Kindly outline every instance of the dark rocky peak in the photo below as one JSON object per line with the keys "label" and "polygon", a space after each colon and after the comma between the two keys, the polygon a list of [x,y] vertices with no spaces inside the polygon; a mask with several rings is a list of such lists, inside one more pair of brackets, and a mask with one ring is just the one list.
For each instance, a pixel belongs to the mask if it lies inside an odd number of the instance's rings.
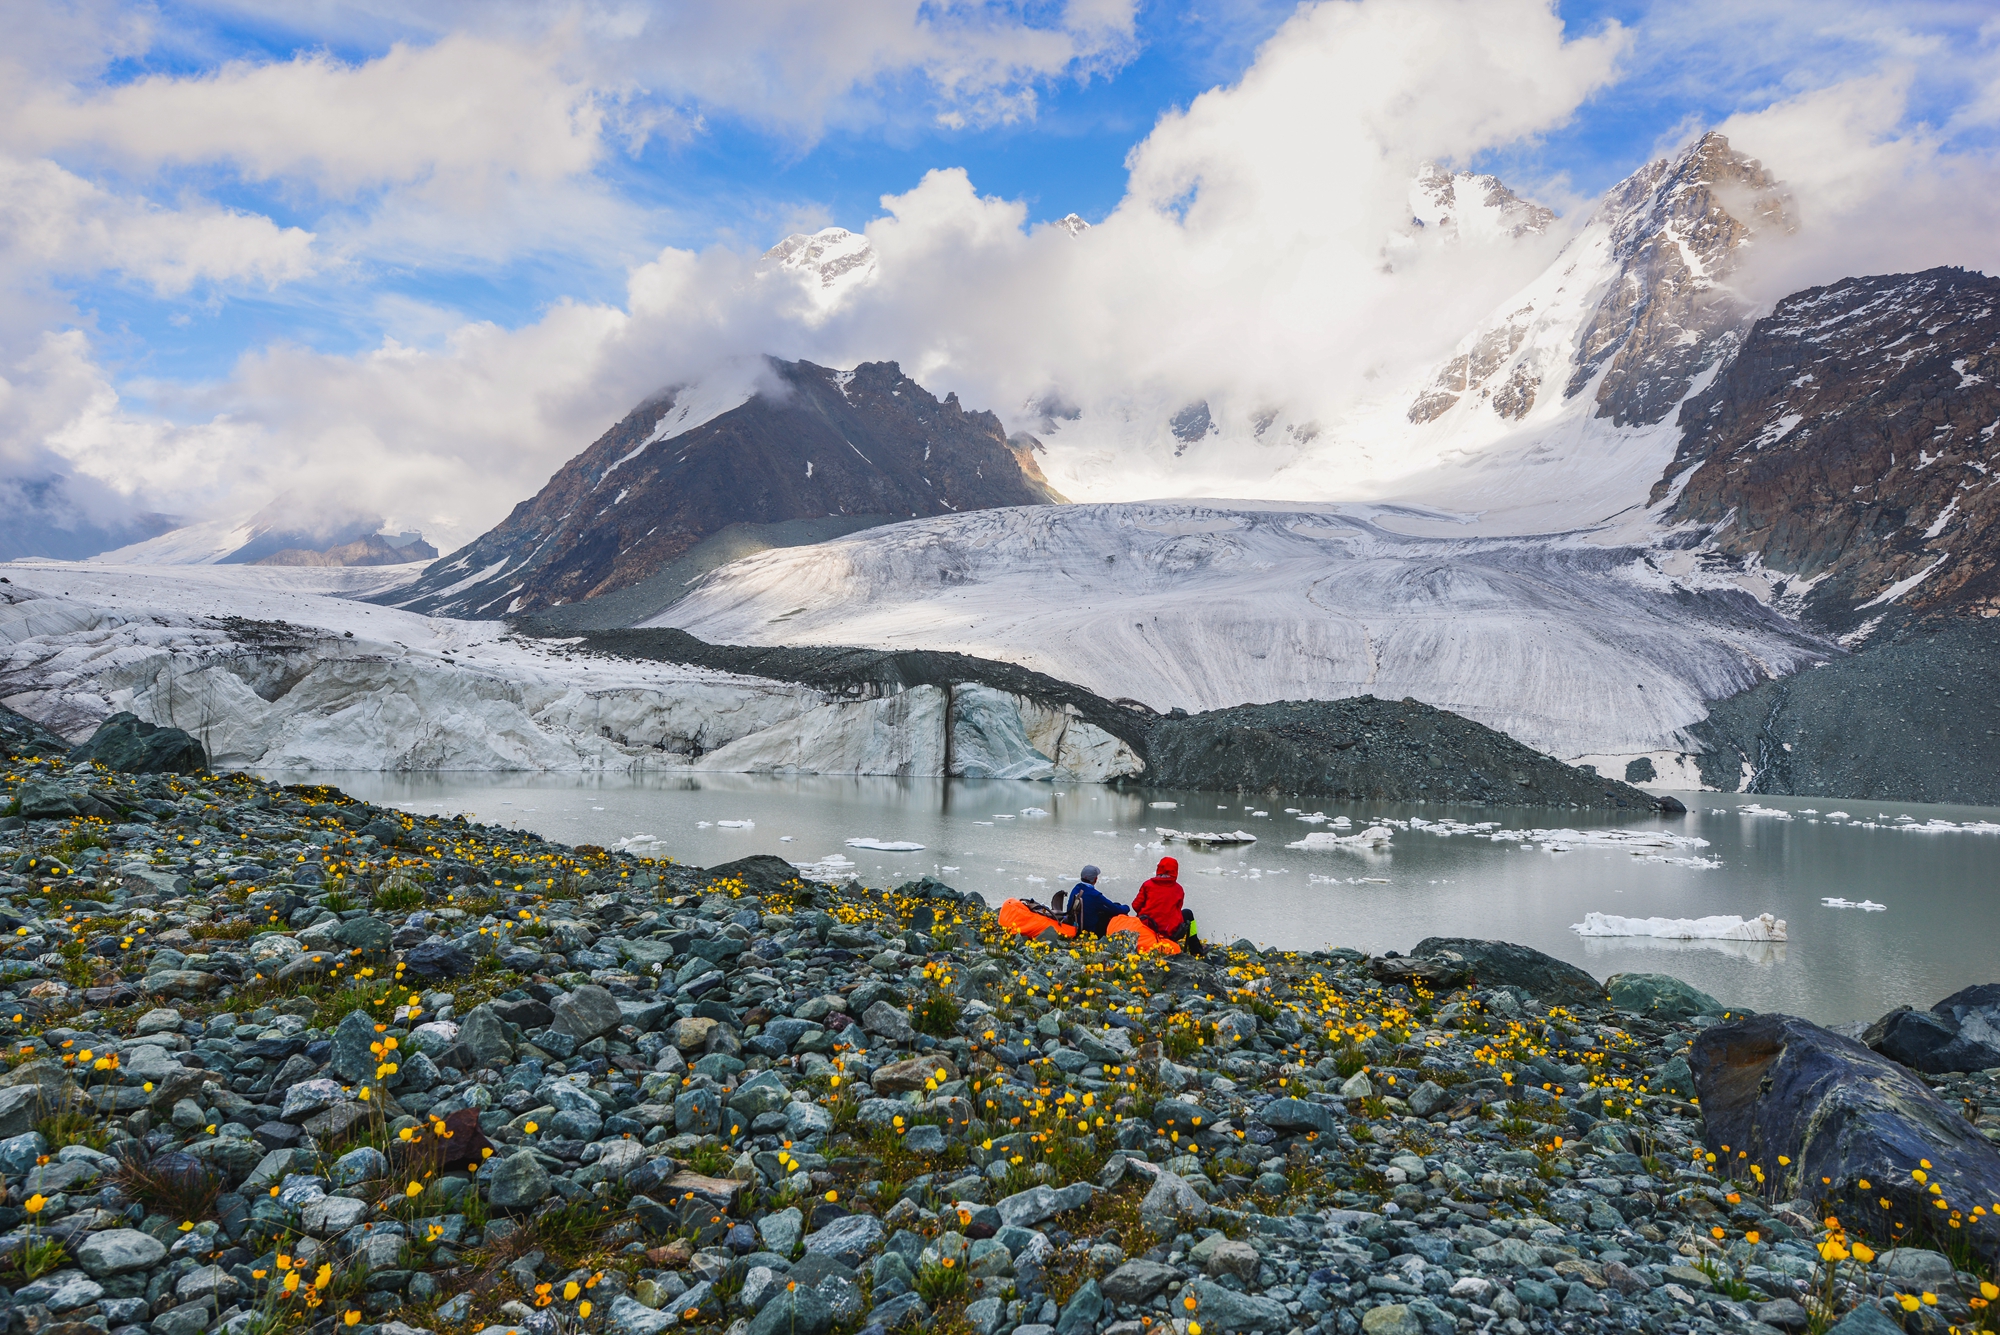
{"label": "dark rocky peak", "polygon": [[1750,328],[1740,352],[1708,388],[1681,409],[1682,439],[1675,461],[1653,490],[1654,504],[1671,498],[1669,518],[1714,526],[1713,549],[1731,560],[1750,561],[1791,577],[1792,590],[1815,620],[1835,630],[1849,629],[1894,610],[2000,616],[2000,581],[1995,572],[2000,533],[2000,280],[1954,267],[1913,274],[1856,278],[1792,294]]}
{"label": "dark rocky peak", "polygon": [[1657,423],[1685,396],[1696,375],[1728,350],[1726,342],[1741,325],[1751,306],[1731,285],[1746,245],[1759,233],[1788,234],[1796,230],[1784,188],[1755,160],[1733,150],[1725,137],[1710,131],[1677,158],[1652,163],[1612,190],[1593,220],[1609,222],[1616,275],[1582,334],[1566,397],[1581,392],[1601,369],[1605,374],[1597,392],[1598,414],[1620,425]]}
{"label": "dark rocky peak", "polygon": [[[838,518],[841,531],[928,514],[1060,500],[1033,466],[1033,449],[1013,446],[993,412],[965,410],[953,393],[940,400],[890,362],[863,363],[848,371],[770,359],[765,387],[749,393],[719,385],[681,386],[647,400],[556,473],[542,491],[473,543],[428,569],[416,584],[383,597],[414,610],[477,618],[543,611],[609,595],[660,575],[674,586],[636,616],[656,610],[715,564],[758,548],[835,536],[795,522]],[[726,528],[737,535],[727,551],[667,569]]]}

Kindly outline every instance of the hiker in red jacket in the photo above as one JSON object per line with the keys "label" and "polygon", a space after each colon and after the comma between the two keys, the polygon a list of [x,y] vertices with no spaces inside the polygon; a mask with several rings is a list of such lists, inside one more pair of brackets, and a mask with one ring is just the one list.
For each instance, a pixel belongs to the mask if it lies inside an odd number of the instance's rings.
{"label": "hiker in red jacket", "polygon": [[1132,904],[1132,912],[1161,935],[1186,946],[1190,954],[1199,957],[1203,952],[1202,944],[1195,932],[1195,916],[1184,907],[1185,892],[1177,880],[1178,862],[1174,857],[1163,857],[1158,864],[1155,875],[1142,885]]}

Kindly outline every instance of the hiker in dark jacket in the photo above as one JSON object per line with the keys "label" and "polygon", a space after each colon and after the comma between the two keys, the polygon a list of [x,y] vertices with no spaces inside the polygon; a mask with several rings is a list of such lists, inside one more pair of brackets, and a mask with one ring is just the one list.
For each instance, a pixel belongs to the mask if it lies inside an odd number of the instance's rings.
{"label": "hiker in dark jacket", "polygon": [[1129,914],[1129,907],[1111,900],[1097,889],[1096,883],[1101,870],[1093,865],[1087,865],[1081,870],[1079,882],[1069,894],[1063,921],[1099,937],[1103,936],[1112,917]]}

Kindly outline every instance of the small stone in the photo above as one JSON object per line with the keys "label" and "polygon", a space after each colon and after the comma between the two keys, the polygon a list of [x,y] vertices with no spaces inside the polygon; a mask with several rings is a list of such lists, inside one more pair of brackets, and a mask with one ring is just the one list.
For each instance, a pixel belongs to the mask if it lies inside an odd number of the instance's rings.
{"label": "small stone", "polygon": [[353,1098],[339,1082],[327,1077],[299,1082],[286,1090],[280,1113],[281,1120],[290,1123],[298,1123],[335,1104]]}
{"label": "small stone", "polygon": [[535,1205],[548,1195],[552,1187],[550,1177],[531,1150],[522,1150],[512,1155],[492,1161],[480,1171],[480,1177],[485,1184],[487,1200],[493,1207],[504,1210],[519,1210]]}
{"label": "small stone", "polygon": [[907,1012],[885,1000],[878,1000],[868,1007],[861,1018],[861,1026],[866,1031],[880,1036],[900,1046],[914,1043],[916,1036]]}
{"label": "small stone", "polygon": [[1103,1293],[1113,1301],[1122,1304],[1137,1304],[1150,1301],[1153,1296],[1179,1277],[1179,1272],[1169,1265],[1142,1259],[1125,1262],[1105,1277],[1102,1283]]}
{"label": "small stone", "polygon": [[306,1205],[301,1214],[301,1227],[312,1236],[322,1238],[336,1236],[361,1223],[368,1213],[368,1207],[365,1202],[337,1196],[324,1196]]}
{"label": "small stone", "polygon": [[918,1125],[909,1128],[902,1139],[902,1147],[912,1153],[927,1156],[935,1156],[943,1154],[948,1146],[942,1129],[933,1125]]}
{"label": "small stone", "polygon": [[388,1059],[370,1050],[381,1042],[371,1016],[360,1010],[354,1010],[345,1015],[334,1032],[329,1063],[333,1074],[343,1080],[353,1082],[373,1080],[379,1063]]}
{"label": "small stone", "polygon": [[1363,1315],[1361,1326],[1365,1335],[1424,1335],[1422,1323],[1409,1306],[1401,1304],[1385,1304],[1368,1310]]}
{"label": "small stone", "polygon": [[749,1324],[748,1335],[829,1335],[834,1321],[832,1307],[815,1287],[779,1287]]}
{"label": "small stone", "polygon": [[1254,1281],[1262,1259],[1256,1248],[1243,1241],[1225,1241],[1210,1252],[1205,1263],[1206,1272],[1213,1277],[1232,1275],[1246,1283]]}
{"label": "small stone", "polygon": [[145,1013],[136,1023],[135,1032],[136,1036],[149,1036],[164,1033],[178,1033],[183,1020],[180,1012],[172,1008],[156,1008]]}
{"label": "small stone", "polygon": [[858,1269],[867,1253],[882,1241],[885,1234],[883,1224],[875,1216],[856,1214],[835,1220],[805,1237],[804,1246],[808,1254],[825,1256],[838,1261],[852,1269]]}
{"label": "small stone", "polygon": [[876,1069],[869,1081],[877,1093],[884,1096],[923,1091],[927,1082],[943,1083],[960,1078],[955,1066],[947,1060],[928,1056],[920,1056],[908,1060],[887,1064]]}
{"label": "small stone", "polygon": [[163,1260],[168,1252],[166,1246],[148,1234],[135,1229],[117,1228],[90,1234],[77,1249],[77,1261],[84,1271],[96,1279],[147,1269]]}
{"label": "small stone", "polygon": [[1357,1072],[1341,1085],[1340,1094],[1343,1099],[1364,1099],[1373,1097],[1375,1091],[1372,1083],[1365,1072]]}
{"label": "small stone", "polygon": [[448,941],[427,941],[412,947],[403,954],[406,973],[432,983],[445,981],[463,976],[471,972],[476,964],[470,954],[456,944]]}
{"label": "small stone", "polygon": [[676,1316],[647,1308],[629,1296],[622,1294],[612,1301],[607,1320],[608,1335],[656,1335],[675,1324]]}
{"label": "small stone", "polygon": [[796,1251],[803,1233],[803,1216],[795,1206],[766,1215],[756,1221],[759,1236],[766,1250],[790,1259]]}
{"label": "small stone", "polygon": [[348,1152],[334,1162],[330,1175],[333,1185],[337,1187],[351,1186],[383,1178],[388,1172],[388,1161],[381,1151],[367,1145]]}
{"label": "small stone", "polygon": [[581,1043],[613,1031],[623,1022],[617,1000],[608,990],[595,985],[583,985],[551,1002],[553,1017],[550,1027],[571,1035]]}

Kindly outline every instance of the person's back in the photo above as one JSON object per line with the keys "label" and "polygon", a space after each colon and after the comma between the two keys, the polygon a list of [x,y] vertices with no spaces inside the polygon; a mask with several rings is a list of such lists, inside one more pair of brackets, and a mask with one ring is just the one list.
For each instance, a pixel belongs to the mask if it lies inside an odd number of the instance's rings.
{"label": "person's back", "polygon": [[1103,936],[1111,918],[1129,912],[1128,907],[1110,900],[1095,885],[1100,872],[1096,866],[1087,865],[1081,870],[1079,882],[1069,893],[1066,920],[1073,925],[1096,936]]}
{"label": "person's back", "polygon": [[1159,861],[1155,875],[1143,884],[1132,905],[1134,914],[1163,936],[1174,937],[1183,929],[1185,891],[1177,882],[1178,864],[1176,858],[1166,857]]}

